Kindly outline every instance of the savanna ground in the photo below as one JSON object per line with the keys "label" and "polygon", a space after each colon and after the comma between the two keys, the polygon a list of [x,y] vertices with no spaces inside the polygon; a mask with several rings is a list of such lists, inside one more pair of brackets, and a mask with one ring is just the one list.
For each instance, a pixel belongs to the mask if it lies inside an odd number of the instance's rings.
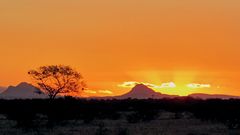
{"label": "savanna ground", "polygon": [[[0,135],[240,135],[238,116],[239,106],[237,106],[240,101],[236,100],[230,100],[226,101],[220,100],[212,100],[206,101],[190,99],[158,100],[125,100],[121,101],[117,100],[103,100],[99,101],[95,100],[87,101],[88,100],[66,99],[60,99],[51,104],[45,100],[28,100],[0,101],[0,105],[3,105],[0,111]],[[199,111],[199,109],[204,109],[206,110]]]}
{"label": "savanna ground", "polygon": [[5,119],[1,119],[1,123],[0,134],[3,135],[62,135],[230,135],[228,134],[239,135],[240,132],[236,130],[230,130],[225,126],[223,124],[210,122],[204,122],[197,119],[159,119],[151,121],[152,122],[128,123],[125,119],[119,120],[96,120],[89,124],[86,124],[81,121],[70,120],[68,121],[62,122],[58,124],[53,128],[40,127],[27,129],[15,127],[16,122],[7,120]]}

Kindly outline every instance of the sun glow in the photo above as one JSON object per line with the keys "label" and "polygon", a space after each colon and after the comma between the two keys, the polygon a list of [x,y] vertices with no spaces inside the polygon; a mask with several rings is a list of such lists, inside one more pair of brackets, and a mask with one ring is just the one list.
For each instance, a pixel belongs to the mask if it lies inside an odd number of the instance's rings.
{"label": "sun glow", "polygon": [[209,84],[201,84],[193,83],[191,84],[190,84],[185,85],[189,88],[194,88],[192,89],[201,88],[210,88],[212,86]]}
{"label": "sun glow", "polygon": [[145,82],[129,81],[127,82],[123,82],[123,83],[118,85],[118,87],[128,88],[132,88],[138,84],[143,84],[156,91],[161,93],[175,95],[186,96],[193,93],[198,92],[198,90],[207,89],[211,88],[211,85],[209,84],[207,84],[193,83],[183,84],[171,82],[161,83],[160,85],[156,84],[149,83]]}

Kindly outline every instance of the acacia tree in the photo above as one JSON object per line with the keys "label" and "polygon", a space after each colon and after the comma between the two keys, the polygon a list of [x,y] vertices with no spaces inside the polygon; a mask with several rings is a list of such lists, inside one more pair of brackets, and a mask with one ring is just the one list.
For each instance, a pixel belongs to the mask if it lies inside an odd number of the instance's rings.
{"label": "acacia tree", "polygon": [[62,94],[68,94],[74,92],[80,92],[80,90],[85,90],[83,89],[87,86],[86,85],[81,74],[69,66],[59,65],[53,65],[49,66],[42,66],[35,70],[30,70],[28,73],[33,80],[34,83],[36,87],[37,87],[41,90],[48,95],[51,100],[55,99],[57,95]]}

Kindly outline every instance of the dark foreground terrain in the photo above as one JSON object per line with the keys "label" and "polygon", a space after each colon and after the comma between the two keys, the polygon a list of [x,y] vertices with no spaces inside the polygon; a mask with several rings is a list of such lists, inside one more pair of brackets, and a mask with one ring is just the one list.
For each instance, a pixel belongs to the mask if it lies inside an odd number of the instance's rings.
{"label": "dark foreground terrain", "polygon": [[57,99],[53,101],[45,100],[0,100],[0,135],[20,135],[24,134],[29,135],[230,135],[240,135],[240,100],[233,99],[227,100],[214,99],[208,100],[200,100],[186,97],[184,98],[153,100],[155,99],[141,100],[130,99],[124,100],[89,100],[77,99],[66,97],[67,98]]}

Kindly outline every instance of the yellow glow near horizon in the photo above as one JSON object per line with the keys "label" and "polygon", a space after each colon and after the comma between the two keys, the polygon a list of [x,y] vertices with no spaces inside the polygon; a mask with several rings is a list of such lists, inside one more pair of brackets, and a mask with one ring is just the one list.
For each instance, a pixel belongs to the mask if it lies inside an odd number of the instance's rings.
{"label": "yellow glow near horizon", "polygon": [[190,88],[196,89],[197,88],[210,88],[212,86],[209,84],[201,84],[194,83],[190,84],[185,85]]}
{"label": "yellow glow near horizon", "polygon": [[211,85],[209,84],[200,84],[196,83],[184,84],[178,85],[173,82],[164,83],[160,84],[161,85],[156,84],[141,82],[134,81],[130,81],[128,82],[124,82],[121,84],[117,86],[127,88],[132,88],[138,84],[143,84],[152,89],[158,92],[166,94],[177,95],[182,96],[186,96],[195,92],[200,89],[207,89],[211,88]]}

